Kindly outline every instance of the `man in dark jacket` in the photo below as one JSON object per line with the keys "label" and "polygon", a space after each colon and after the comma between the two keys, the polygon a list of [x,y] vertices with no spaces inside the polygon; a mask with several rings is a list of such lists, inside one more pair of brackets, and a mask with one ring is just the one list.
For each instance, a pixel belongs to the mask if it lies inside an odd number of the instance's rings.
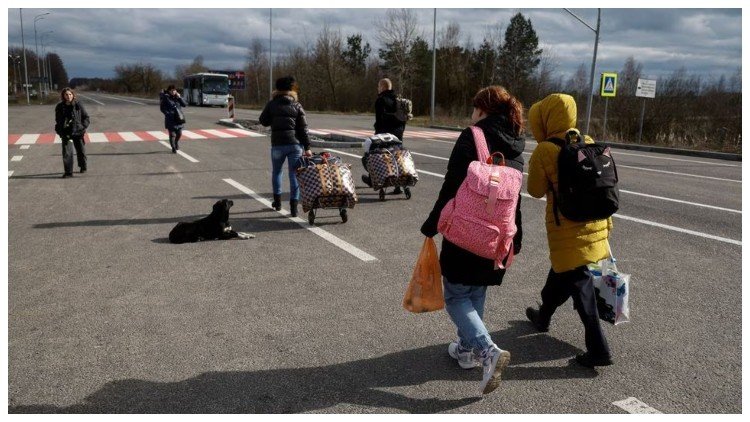
{"label": "man in dark jacket", "polygon": [[299,187],[296,177],[296,168],[297,162],[302,155],[311,156],[310,142],[304,109],[298,101],[296,80],[290,76],[277,79],[272,100],[267,103],[259,118],[259,122],[264,126],[271,126],[272,162],[272,174],[273,200],[272,207],[278,211],[281,207],[281,189],[282,169],[284,161],[288,161],[290,188],[290,210],[292,216],[297,216],[297,207],[299,200]]}
{"label": "man in dark jacket", "polygon": [[89,124],[89,116],[82,104],[76,100],[75,92],[70,88],[65,87],[61,92],[61,101],[55,106],[55,131],[62,141],[62,152],[64,168],[63,178],[73,177],[72,169],[73,167],[73,147],[75,147],[78,164],[81,173],[87,172],[87,159],[85,154],[84,139],[85,132]]}
{"label": "man in dark jacket", "polygon": [[[397,97],[392,87],[392,82],[387,78],[379,80],[378,87],[378,97],[375,103],[375,108],[376,120],[374,124],[375,134],[382,134],[389,133],[395,135],[399,140],[403,141],[403,135],[405,128],[405,123],[397,118],[395,114],[397,110]],[[361,180],[369,186],[371,186],[371,180],[369,175],[363,175]],[[366,162],[369,152],[365,152],[362,161],[364,167],[367,168]],[[402,193],[400,187],[396,187],[393,193],[396,194]]]}

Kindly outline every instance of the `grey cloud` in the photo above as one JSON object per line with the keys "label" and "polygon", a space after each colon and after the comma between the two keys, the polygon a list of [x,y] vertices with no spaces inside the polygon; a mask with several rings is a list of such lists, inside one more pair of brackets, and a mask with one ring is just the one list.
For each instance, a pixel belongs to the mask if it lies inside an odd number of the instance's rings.
{"label": "grey cloud", "polygon": [[[114,65],[138,61],[149,62],[171,74],[176,65],[187,64],[197,55],[202,55],[209,67],[233,69],[243,65],[248,47],[255,38],[261,40],[266,48],[268,40],[268,9],[23,9],[27,48],[33,49],[32,16],[48,11],[54,12],[36,24],[38,31],[55,30],[49,50],[58,53],[65,63],[70,77],[89,76],[112,77]],[[741,9],[602,9],[602,34],[596,71],[619,70],[630,55],[641,63],[645,73],[657,75],[668,74],[683,66],[691,73],[711,75],[732,74],[741,66]],[[438,9],[438,31],[451,22],[459,23],[464,39],[470,38],[475,45],[481,42],[487,28],[499,25],[504,30],[513,14],[520,12],[530,18],[542,44],[555,59],[558,74],[570,76],[582,62],[590,66],[594,34],[563,10],[549,9]],[[385,16],[386,9],[297,9],[274,9],[274,53],[281,54],[296,46],[311,47],[324,23],[345,36],[361,32],[376,53],[378,46],[374,21]],[[421,35],[431,44],[433,9],[414,9]],[[10,46],[20,46],[20,28],[17,9],[8,9],[8,41]],[[596,9],[571,9],[589,24],[595,24]]]}

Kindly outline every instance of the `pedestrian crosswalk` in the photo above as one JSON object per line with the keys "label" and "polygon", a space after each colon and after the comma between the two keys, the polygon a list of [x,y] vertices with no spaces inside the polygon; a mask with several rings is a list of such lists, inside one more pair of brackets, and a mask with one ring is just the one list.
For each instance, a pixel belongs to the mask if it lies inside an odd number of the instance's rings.
{"label": "pedestrian crosswalk", "polygon": [[[158,131],[137,131],[115,132],[92,132],[85,135],[86,142],[95,143],[149,141],[169,140],[169,135],[165,130]],[[216,139],[249,137],[262,137],[266,135],[244,129],[232,128],[225,129],[203,129],[183,130],[182,135],[182,139]],[[43,133],[41,134],[12,134],[8,135],[8,140],[9,144],[21,145],[36,144],[57,144],[61,143],[61,138],[54,133]]]}
{"label": "pedestrian crosswalk", "polygon": [[[85,135],[86,142],[93,143],[108,143],[150,141],[169,140],[168,131],[162,130],[156,131],[93,132]],[[224,128],[220,129],[203,129],[183,130],[182,138],[195,140],[204,139],[219,139],[249,137],[262,137],[267,135],[245,129],[233,128]],[[37,134],[8,134],[8,141],[10,145],[48,144],[58,144],[62,141],[54,132]],[[441,130],[407,130],[404,134],[405,139],[414,138],[440,140],[438,139],[456,140],[460,132]],[[359,138],[365,138],[373,135],[373,130],[333,128],[335,129],[309,129],[310,135],[324,136],[332,134],[337,134]]]}

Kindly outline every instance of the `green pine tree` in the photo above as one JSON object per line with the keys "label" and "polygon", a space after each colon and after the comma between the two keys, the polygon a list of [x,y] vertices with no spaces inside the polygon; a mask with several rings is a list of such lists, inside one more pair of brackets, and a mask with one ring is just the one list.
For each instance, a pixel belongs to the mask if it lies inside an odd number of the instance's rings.
{"label": "green pine tree", "polygon": [[539,41],[530,19],[525,19],[521,13],[517,13],[511,20],[505,32],[504,41],[499,52],[498,73],[502,82],[509,91],[515,95],[520,95],[520,91],[527,83],[541,61],[542,49],[538,48]]}

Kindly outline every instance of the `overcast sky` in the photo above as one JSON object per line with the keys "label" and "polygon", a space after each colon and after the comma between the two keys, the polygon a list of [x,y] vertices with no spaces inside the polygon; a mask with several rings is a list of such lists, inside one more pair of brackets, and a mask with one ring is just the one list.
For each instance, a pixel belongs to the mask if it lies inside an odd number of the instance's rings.
{"label": "overcast sky", "polygon": [[[197,55],[202,55],[206,66],[213,69],[241,69],[250,43],[256,38],[268,45],[268,9],[31,9],[23,8],[26,47],[34,50],[34,17],[45,12],[52,12],[36,22],[37,36],[52,30],[45,38],[47,49],[60,55],[70,77],[113,77],[116,64],[138,62],[151,63],[171,75],[177,65],[189,64]],[[628,57],[632,56],[643,65],[644,77],[659,77],[684,66],[689,73],[708,77],[731,76],[741,65],[742,37],[742,9],[631,9],[602,9],[601,32],[596,71],[619,71]],[[469,35],[475,45],[481,42],[487,27],[500,24],[504,30],[513,14],[520,12],[530,19],[539,37],[541,47],[552,54],[559,73],[569,77],[584,62],[589,70],[593,52],[594,33],[560,8],[534,9],[439,9],[437,13],[438,32],[449,23],[459,23],[464,41]],[[374,20],[385,15],[386,9],[336,9],[273,9],[273,53],[284,53],[289,46],[302,45],[306,40],[314,41],[324,22],[345,35],[362,33],[376,55],[378,45]],[[18,8],[8,10],[8,46],[21,46],[21,37]],[[421,34],[431,45],[432,37],[433,9],[415,9]],[[596,9],[571,9],[593,27],[596,23]]]}

